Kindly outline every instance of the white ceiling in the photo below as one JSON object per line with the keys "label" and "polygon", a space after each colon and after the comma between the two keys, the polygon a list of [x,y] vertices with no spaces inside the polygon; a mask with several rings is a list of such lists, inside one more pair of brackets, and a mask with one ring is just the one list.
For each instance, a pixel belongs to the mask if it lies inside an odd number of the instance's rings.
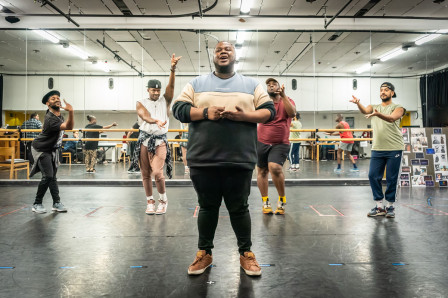
{"label": "white ceiling", "polygon": [[[328,15],[336,14],[348,0],[317,0],[311,4],[303,0],[285,0],[279,1],[255,0],[249,16],[244,24],[238,21],[240,0],[219,0],[215,8],[205,13],[206,17],[160,18],[144,17],[158,15],[167,16],[198,12],[198,0],[123,0],[134,17],[125,18],[112,0],[71,0],[71,14],[80,27],[73,25],[47,5],[42,7],[38,2],[23,0],[0,0],[0,4],[13,11],[22,20],[15,24],[10,24],[0,17],[0,53],[0,72],[57,73],[98,73],[98,67],[90,61],[107,61],[113,73],[118,74],[126,73],[135,74],[126,63],[115,61],[114,55],[100,45],[97,40],[102,41],[125,60],[146,74],[163,74],[169,71],[169,60],[172,53],[183,56],[178,68],[181,74],[195,74],[210,71],[211,67],[206,47],[213,49],[217,39],[235,42],[236,36],[234,29],[256,29],[261,31],[250,32],[244,44],[244,58],[239,61],[239,72],[254,74],[353,74],[356,69],[370,62],[375,63],[371,74],[382,75],[416,75],[448,65],[448,36],[442,36],[426,44],[409,48],[408,52],[386,62],[377,62],[380,56],[393,49],[414,41],[424,35],[411,33],[345,32],[335,41],[328,41],[329,37],[339,30],[365,30],[365,27],[377,30],[419,31],[448,29],[448,1],[436,5],[432,0],[381,0],[365,15],[378,18],[337,18],[328,28],[328,32],[284,32],[285,28],[296,30],[307,30],[306,25],[318,30],[324,30],[323,5]],[[60,45],[49,42],[30,30],[7,30],[19,28],[45,28],[60,39],[84,49],[90,56],[88,62],[71,54]],[[340,16],[352,16],[367,4],[370,0],[353,0]],[[68,0],[56,0],[51,2],[63,11],[68,14]],[[202,0],[203,9],[211,5],[215,0]],[[198,33],[183,31],[189,29],[196,30],[200,28],[216,28],[202,30]],[[385,15],[389,17],[406,17],[407,19],[381,17]],[[294,16],[294,18],[283,18],[279,16]],[[311,39],[314,46],[307,46]],[[417,16],[426,19],[410,19]],[[318,16],[311,19],[303,16]]]}

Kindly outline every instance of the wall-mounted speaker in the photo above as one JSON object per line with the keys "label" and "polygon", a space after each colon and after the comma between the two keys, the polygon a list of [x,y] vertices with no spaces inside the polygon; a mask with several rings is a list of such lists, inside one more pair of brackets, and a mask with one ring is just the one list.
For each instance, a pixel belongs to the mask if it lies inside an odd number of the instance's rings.
{"label": "wall-mounted speaker", "polygon": [[357,90],[357,79],[353,79],[353,85],[352,83],[353,87],[353,90]]}
{"label": "wall-mounted speaker", "polygon": [[296,79],[292,79],[292,89],[295,90],[297,89],[297,80]]}
{"label": "wall-mounted speaker", "polygon": [[48,89],[53,89],[54,85],[54,80],[51,76],[48,80]]}
{"label": "wall-mounted speaker", "polygon": [[114,87],[114,83],[113,78],[109,78],[109,89],[113,89]]}

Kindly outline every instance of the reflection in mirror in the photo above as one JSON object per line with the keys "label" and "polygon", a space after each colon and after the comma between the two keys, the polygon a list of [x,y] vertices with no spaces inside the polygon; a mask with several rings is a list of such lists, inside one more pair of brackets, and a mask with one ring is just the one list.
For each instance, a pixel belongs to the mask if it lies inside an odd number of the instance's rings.
{"label": "reflection in mirror", "polygon": [[[343,114],[355,129],[366,129],[370,124],[349,101],[353,94],[367,105],[379,101],[379,87],[382,82],[388,81],[394,84],[399,95],[395,100],[406,107],[409,114],[405,120],[408,125],[422,125],[424,115],[435,113],[425,101],[430,99],[430,90],[424,88],[429,77],[422,76],[444,69],[448,61],[445,51],[448,39],[446,35],[410,33],[326,31],[302,32],[279,32],[251,30],[207,31],[172,30],[5,30],[0,33],[2,58],[0,62],[4,83],[4,125],[20,125],[36,111],[42,121],[46,110],[40,101],[42,95],[52,89],[60,90],[62,97],[75,106],[75,128],[83,128],[88,124],[87,115],[94,115],[98,124],[105,127],[117,121],[117,129],[130,129],[137,120],[136,101],[148,97],[147,84],[151,78],[161,81],[163,91],[168,81],[171,55],[183,56],[176,69],[175,98],[192,78],[213,71],[213,50],[218,40],[228,40],[235,44],[237,52],[237,72],[256,78],[264,87],[267,77],[275,77],[285,86],[287,95],[295,101],[297,110],[301,112],[303,129],[335,128],[335,115]],[[122,138],[126,132],[106,131],[107,138]],[[105,160],[117,161],[119,155],[108,149]],[[170,129],[181,129],[181,124],[170,115]],[[179,132],[169,132],[168,139],[174,139]],[[311,132],[302,132],[302,137],[311,137]],[[361,136],[362,132],[355,132],[355,136]],[[368,157],[369,147],[364,152]]]}

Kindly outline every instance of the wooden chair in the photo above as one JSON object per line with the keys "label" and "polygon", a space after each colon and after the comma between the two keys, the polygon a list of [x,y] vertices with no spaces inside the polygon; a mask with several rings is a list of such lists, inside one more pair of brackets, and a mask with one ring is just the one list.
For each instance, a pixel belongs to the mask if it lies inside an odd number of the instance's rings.
{"label": "wooden chair", "polygon": [[13,175],[15,180],[16,178],[17,180],[17,172],[21,170],[26,170],[27,172],[26,176],[28,180],[29,178],[29,161],[25,160],[16,160],[15,157],[15,148],[13,147],[0,147],[0,158],[5,159],[2,161],[0,161],[0,169],[5,168],[9,169],[10,175],[10,179],[13,179]]}
{"label": "wooden chair", "polygon": [[333,154],[333,159],[331,160],[335,160],[336,158],[335,159],[336,154],[335,149],[331,149],[327,150],[327,153],[332,154]]}
{"label": "wooden chair", "polygon": [[126,151],[122,150],[120,154],[120,156],[118,160],[119,163],[122,159],[123,161],[125,169],[126,167],[126,159],[130,164],[130,156],[126,155],[127,154]]}
{"label": "wooden chair", "polygon": [[[68,158],[68,162],[71,166],[71,158],[72,160],[71,156],[71,152],[63,152],[62,154],[62,158]],[[67,164],[67,159],[66,162]]]}

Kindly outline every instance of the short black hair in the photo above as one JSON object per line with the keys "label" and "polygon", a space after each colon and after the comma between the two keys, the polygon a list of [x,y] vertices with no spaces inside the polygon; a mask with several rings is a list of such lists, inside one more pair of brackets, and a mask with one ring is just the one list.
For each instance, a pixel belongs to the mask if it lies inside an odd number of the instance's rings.
{"label": "short black hair", "polygon": [[48,101],[51,96],[56,95],[60,96],[60,92],[56,90],[53,90],[44,95],[44,97],[42,99],[42,103],[45,105]]}
{"label": "short black hair", "polygon": [[297,119],[301,119],[300,113],[298,112],[296,112],[296,117]]}
{"label": "short black hair", "polygon": [[36,118],[38,115],[38,113],[33,113],[30,115],[30,119]]}
{"label": "short black hair", "polygon": [[91,115],[87,115],[87,120],[90,122],[93,118],[97,118],[95,116]]}

